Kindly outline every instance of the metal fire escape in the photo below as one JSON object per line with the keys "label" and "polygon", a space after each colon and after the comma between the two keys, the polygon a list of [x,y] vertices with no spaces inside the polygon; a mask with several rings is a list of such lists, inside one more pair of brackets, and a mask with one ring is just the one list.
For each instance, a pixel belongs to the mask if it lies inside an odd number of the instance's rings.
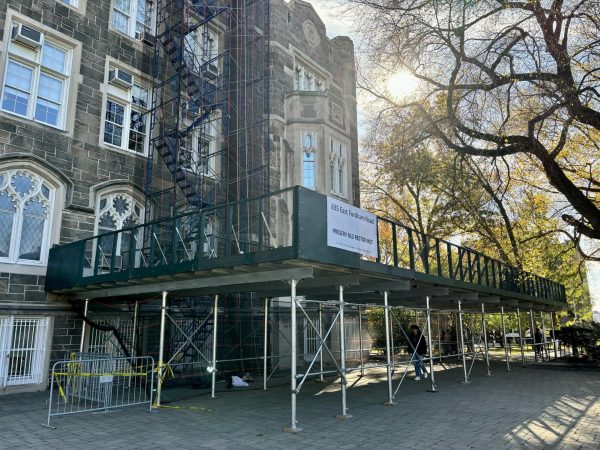
{"label": "metal fire escape", "polygon": [[269,144],[268,125],[269,102],[268,97],[268,55],[269,7],[266,0],[159,0],[157,6],[156,32],[154,58],[150,154],[146,177],[147,221],[183,212],[262,194],[268,191]]}

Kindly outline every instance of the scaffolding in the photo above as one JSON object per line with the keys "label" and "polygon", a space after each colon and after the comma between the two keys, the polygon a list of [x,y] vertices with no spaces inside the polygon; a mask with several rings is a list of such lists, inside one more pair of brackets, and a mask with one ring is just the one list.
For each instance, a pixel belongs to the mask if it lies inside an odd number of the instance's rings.
{"label": "scaffolding", "polygon": [[[178,213],[261,195],[269,191],[269,2],[258,0],[158,0],[155,38],[150,39],[154,44],[150,150],[146,178],[146,221],[171,216]],[[234,226],[242,227],[243,217],[239,217]]]}
{"label": "scaffolding", "polygon": [[[263,381],[262,388],[275,384],[271,374],[290,370],[286,381],[291,387],[291,432],[299,432],[296,400],[308,380],[334,379],[342,395],[340,417],[349,418],[347,393],[357,375],[375,369],[387,374],[387,404],[393,404],[416,356],[407,345],[407,327],[412,323],[420,326],[429,351],[418,353],[429,376],[428,390],[436,392],[445,366],[461,369],[463,382],[471,382],[473,366],[478,360],[489,375],[491,341],[487,319],[492,314],[500,314],[502,330],[499,337],[504,347],[495,358],[504,357],[508,370],[515,361],[506,325],[519,328],[516,336],[522,365],[530,355],[540,361],[559,351],[554,331],[555,317],[548,322],[545,315],[567,306],[564,286],[456,245],[424,235],[401,224],[377,219],[378,257],[360,255],[328,246],[325,218],[328,203],[323,195],[297,187],[268,195],[212,207],[110,233],[107,236],[155,235],[149,247],[139,249],[134,239],[128,239],[129,249],[118,266],[113,259],[104,262],[93,250],[101,247],[102,235],[51,248],[46,289],[86,301],[85,315],[95,314],[99,306],[110,308],[123,317],[118,320],[99,316],[84,322],[84,336],[88,325],[113,333],[122,350],[130,341],[135,353],[155,356],[157,363],[156,406],[166,399],[161,390],[180,374],[182,379],[203,378],[198,387],[205,395],[215,396],[232,371],[249,371]],[[188,223],[203,224],[214,221],[214,246],[207,247],[207,240],[199,235],[193,247],[180,238]],[[385,334],[376,332],[369,343],[360,329],[378,320],[385,325]],[[252,228],[242,231],[234,225],[243,212]],[[282,205],[266,217],[261,211],[272,204]],[[357,316],[358,343],[349,337]],[[383,350],[370,358],[375,342]],[[552,329],[548,340],[547,323]]]}

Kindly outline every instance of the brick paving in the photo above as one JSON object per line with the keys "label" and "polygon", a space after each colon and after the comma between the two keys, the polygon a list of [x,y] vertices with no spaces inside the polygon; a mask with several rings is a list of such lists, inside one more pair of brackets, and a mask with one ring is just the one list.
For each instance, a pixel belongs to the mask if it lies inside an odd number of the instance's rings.
{"label": "brick paving", "polygon": [[521,448],[600,449],[600,372],[516,367],[508,374],[500,363],[495,363],[491,377],[486,376],[480,363],[475,365],[470,384],[461,384],[462,369],[454,368],[437,374],[439,393],[426,393],[427,384],[409,379],[400,387],[394,408],[383,406],[387,392],[383,372],[376,372],[357,381],[348,394],[348,404],[353,418],[346,420],[336,419],[341,402],[337,383],[307,382],[298,400],[298,418],[305,431],[296,435],[283,432],[283,428],[289,426],[289,386],[280,385],[265,392],[258,390],[221,391],[215,400],[203,395],[176,402],[178,406],[196,409],[165,409],[152,413],[135,406],[107,414],[79,414],[53,418],[54,429],[45,428],[47,393],[0,395],[0,448],[211,448],[215,449],[280,448],[292,449],[345,448],[494,449]]}

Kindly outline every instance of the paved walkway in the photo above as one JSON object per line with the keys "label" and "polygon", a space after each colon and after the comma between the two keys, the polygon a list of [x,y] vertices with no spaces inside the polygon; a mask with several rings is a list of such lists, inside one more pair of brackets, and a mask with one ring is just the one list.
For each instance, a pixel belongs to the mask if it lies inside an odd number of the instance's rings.
{"label": "paved walkway", "polygon": [[493,376],[486,377],[480,362],[473,371],[471,384],[461,384],[462,370],[458,368],[437,374],[439,393],[426,393],[427,384],[409,379],[400,387],[395,408],[382,406],[387,396],[383,372],[362,378],[348,393],[348,402],[353,419],[336,420],[340,407],[339,386],[334,383],[307,382],[298,402],[298,416],[304,431],[296,436],[282,431],[289,423],[289,386],[275,387],[266,392],[256,390],[220,392],[218,400],[199,395],[176,404],[196,409],[162,409],[157,414],[135,407],[107,414],[82,414],[53,418],[54,429],[44,428],[47,393],[0,395],[0,448],[233,448],[237,449],[256,448],[403,448],[436,449],[576,448],[600,449],[600,372],[515,367],[508,374],[501,364],[493,364]]}

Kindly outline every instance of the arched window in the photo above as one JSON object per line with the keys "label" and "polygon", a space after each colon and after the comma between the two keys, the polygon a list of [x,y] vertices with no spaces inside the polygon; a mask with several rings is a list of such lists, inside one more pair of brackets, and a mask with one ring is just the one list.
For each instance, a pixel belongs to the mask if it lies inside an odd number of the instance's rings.
{"label": "arched window", "polygon": [[98,255],[100,266],[110,265],[113,255],[119,258],[114,267],[122,267],[121,261],[121,257],[128,255],[132,244],[134,249],[138,249],[140,244],[134,241],[140,237],[137,235],[132,235],[130,228],[142,223],[144,210],[141,204],[130,195],[122,192],[117,192],[101,195],[98,202],[97,211],[97,234],[101,235],[109,232],[125,229],[122,233],[114,234],[108,234],[99,238],[98,245],[100,251],[100,255]]}
{"label": "arched window", "polygon": [[28,264],[42,264],[46,261],[49,244],[55,189],[43,178],[37,174],[26,169],[0,170],[0,262],[6,262]]}
{"label": "arched window", "polygon": [[309,131],[303,133],[302,140],[302,150],[303,161],[302,165],[303,173],[303,186],[312,189],[316,189],[316,165],[315,154],[317,146],[316,135],[315,133]]}

